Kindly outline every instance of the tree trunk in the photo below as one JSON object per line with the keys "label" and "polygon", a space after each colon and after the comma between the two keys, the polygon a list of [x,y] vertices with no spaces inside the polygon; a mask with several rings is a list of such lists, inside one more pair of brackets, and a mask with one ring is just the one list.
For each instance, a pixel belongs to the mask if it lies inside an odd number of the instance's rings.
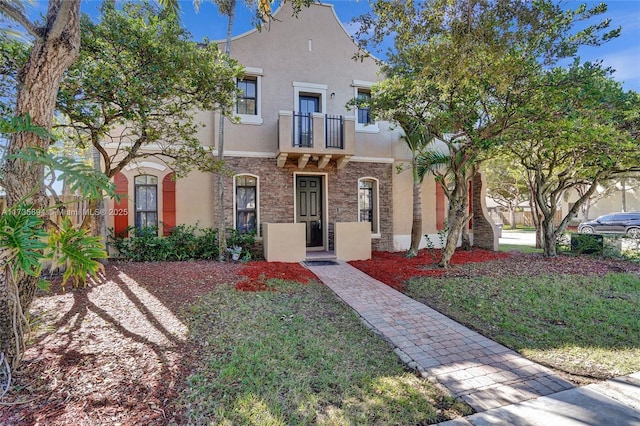
{"label": "tree trunk", "polygon": [[621,187],[622,208],[621,212],[627,212],[627,202],[626,195],[627,191],[626,182],[626,177],[622,177],[621,180]]}
{"label": "tree trunk", "polygon": [[535,247],[539,249],[543,247],[544,236],[543,234],[542,221],[537,209],[532,211],[532,215],[533,223],[535,228],[536,236],[536,243]]}
{"label": "tree trunk", "polygon": [[449,209],[447,217],[448,225],[448,232],[445,246],[442,250],[442,257],[439,266],[447,268],[454,253],[463,228],[468,222],[469,217],[468,209],[469,205],[468,194],[468,187],[467,180],[463,178],[458,180],[454,189],[451,194],[449,201]]}
{"label": "tree trunk", "polygon": [[515,206],[511,208],[510,209],[510,219],[511,223],[510,225],[510,229],[515,229],[517,228],[516,223],[516,208]]}
{"label": "tree trunk", "polygon": [[[79,18],[80,14],[80,0],[49,0],[46,25],[42,37],[36,38],[27,62],[19,74],[19,88],[15,112],[16,116],[30,116],[32,123],[48,130],[51,129],[57,94],[61,80],[65,71],[78,57],[80,42]],[[43,187],[44,167],[26,163],[18,159],[5,162],[5,186],[7,205],[13,206],[22,201],[32,203],[35,210],[46,207],[48,201]],[[11,365],[17,365],[22,355],[12,350],[23,336],[16,336],[13,330],[26,329],[27,325],[24,316],[15,324],[13,319],[3,314],[0,318],[0,351],[5,352]],[[31,132],[23,132],[12,135],[8,148],[8,154],[15,154],[25,149],[34,147],[47,150],[51,140],[41,138]],[[22,311],[27,312],[35,294],[37,278],[18,273],[15,282]],[[9,304],[6,290],[10,280],[4,274],[1,279],[4,291],[0,291],[0,309],[5,309]]]}
{"label": "tree trunk", "polygon": [[[22,339],[17,339],[13,332],[13,322],[14,313],[11,305],[14,299],[11,293],[10,282],[6,273],[8,268],[5,266],[0,269],[0,352],[3,352],[9,360],[11,367],[15,367],[19,359],[18,352],[15,347],[22,344]],[[1,369],[5,366],[0,366]]]}
{"label": "tree trunk", "polygon": [[543,236],[541,214],[540,216],[539,210],[534,198],[536,193],[535,188],[533,181],[533,176],[528,176],[529,184],[529,204],[531,212],[532,220],[536,233],[536,243],[535,247],[539,249],[543,247]]}
{"label": "tree trunk", "polygon": [[585,202],[585,205],[583,209],[583,218],[586,222],[589,218],[591,204],[591,200],[590,199]]}
{"label": "tree trunk", "polygon": [[413,185],[413,190],[412,227],[410,248],[407,254],[408,257],[412,257],[417,255],[422,237],[422,216],[421,193],[421,184],[420,180],[417,176],[417,172],[414,166],[413,171],[414,176]]}
{"label": "tree trunk", "polygon": [[542,234],[543,252],[544,256],[549,257],[555,257],[557,253],[556,252],[556,236],[554,228],[553,220],[553,216],[543,218],[542,223]]}
{"label": "tree trunk", "polygon": [[[225,211],[224,202],[224,184],[225,176],[223,172],[219,171],[217,175],[217,221],[218,239],[219,261],[224,261],[227,246],[226,241]],[[231,46],[233,22],[235,16],[236,0],[230,0],[228,7],[228,20],[225,49],[225,52],[229,57],[231,53]],[[219,122],[218,143],[218,159],[221,165],[224,163],[224,132],[225,116],[221,113]]]}
{"label": "tree trunk", "polygon": [[461,249],[466,251],[470,251],[472,247],[469,229],[469,220],[467,220],[463,225],[461,228]]}

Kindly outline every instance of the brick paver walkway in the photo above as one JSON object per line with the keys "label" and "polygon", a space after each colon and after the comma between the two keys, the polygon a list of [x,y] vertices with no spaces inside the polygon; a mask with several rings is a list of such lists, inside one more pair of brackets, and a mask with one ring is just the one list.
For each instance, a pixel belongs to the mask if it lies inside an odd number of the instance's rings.
{"label": "brick paver walkway", "polygon": [[374,329],[395,346],[395,350],[404,362],[415,367],[426,377],[433,377],[451,391],[453,395],[464,400],[478,412],[539,397],[572,388],[572,384],[556,375],[547,368],[530,361],[511,350],[467,328],[419,302],[412,299],[341,261],[339,265],[317,266],[306,266],[314,273],[345,302],[349,305]]}

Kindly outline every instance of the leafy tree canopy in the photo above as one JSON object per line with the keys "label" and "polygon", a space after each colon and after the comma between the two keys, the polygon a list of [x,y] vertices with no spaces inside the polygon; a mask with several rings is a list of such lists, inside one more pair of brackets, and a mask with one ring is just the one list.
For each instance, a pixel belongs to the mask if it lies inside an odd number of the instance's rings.
{"label": "leafy tree canopy", "polygon": [[[112,176],[135,159],[152,156],[163,159],[180,175],[194,168],[207,171],[217,170],[218,166],[196,136],[198,126],[195,117],[197,111],[219,110],[226,114],[232,111],[236,90],[234,78],[242,76],[243,68],[216,48],[215,44],[199,45],[189,40],[189,33],[182,29],[175,17],[148,3],[125,3],[120,10],[116,10],[112,2],[106,2],[102,5],[100,22],[95,23],[85,16],[81,21],[82,44],[79,60],[69,69],[58,96],[58,108],[68,119],[66,127],[79,144],[92,144],[102,155],[107,176]],[[157,149],[153,151],[140,149],[151,144]]]}
{"label": "leafy tree canopy", "polygon": [[[555,240],[564,230],[569,221],[596,190],[600,182],[640,169],[640,151],[635,129],[635,122],[640,106],[640,96],[632,91],[626,92],[610,76],[611,71],[589,63],[581,65],[576,61],[570,68],[554,68],[546,73],[538,90],[532,93],[530,101],[520,112],[523,117],[519,124],[503,134],[504,148],[513,154],[528,172],[533,198],[542,217],[543,242],[546,255],[555,255]],[[567,190],[579,187],[582,195],[563,219],[558,227],[551,222]]]}
{"label": "leafy tree canopy", "polygon": [[393,39],[394,45],[383,68],[391,82],[380,92],[373,90],[373,98],[383,93],[384,97],[381,101],[371,100],[375,111],[377,102],[383,115],[397,119],[398,115],[411,114],[432,134],[445,143],[450,159],[448,166],[452,187],[449,192],[448,237],[441,264],[446,267],[468,219],[468,177],[480,155],[495,146],[502,133],[522,120],[520,109],[530,101],[531,91],[538,87],[543,70],[560,59],[574,55],[580,45],[597,45],[619,34],[619,29],[607,32],[609,20],[586,26],[578,32],[571,32],[578,21],[585,21],[606,11],[605,4],[589,9],[583,5],[575,10],[565,10],[548,0],[525,2],[505,0],[439,0],[417,1],[377,0],[371,13],[360,17],[361,27],[357,37],[365,48],[379,44],[388,37]]}

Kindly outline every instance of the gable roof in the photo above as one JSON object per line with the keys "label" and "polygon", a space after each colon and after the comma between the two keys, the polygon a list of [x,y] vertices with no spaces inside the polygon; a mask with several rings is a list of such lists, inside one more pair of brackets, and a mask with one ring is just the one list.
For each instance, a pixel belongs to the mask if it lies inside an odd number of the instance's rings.
{"label": "gable roof", "polygon": [[[340,28],[346,37],[358,48],[359,47],[342,23],[336,13],[333,5],[325,3],[312,3],[307,7],[303,7],[301,11],[295,16],[293,6],[288,2],[283,2],[273,14],[274,21],[264,25],[262,29],[253,28],[241,34],[232,37],[232,42],[255,34],[267,31],[267,32],[289,20],[294,19],[306,19],[308,14],[313,14],[316,16],[321,16],[321,20],[327,20],[328,14],[332,15],[334,21]],[[221,44],[226,42],[226,39],[214,40],[215,43]]]}

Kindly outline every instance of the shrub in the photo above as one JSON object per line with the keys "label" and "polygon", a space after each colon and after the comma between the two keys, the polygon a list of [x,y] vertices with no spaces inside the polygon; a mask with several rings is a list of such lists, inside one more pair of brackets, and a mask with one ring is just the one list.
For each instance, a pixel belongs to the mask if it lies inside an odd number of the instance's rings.
{"label": "shrub", "polygon": [[227,244],[228,248],[237,247],[241,247],[242,251],[240,257],[244,261],[249,261],[256,255],[252,253],[256,240],[256,236],[255,232],[244,233],[236,229],[228,229]]}
{"label": "shrub", "polygon": [[[218,259],[218,245],[217,230],[210,228],[201,228],[197,226],[179,225],[173,228],[169,236],[158,236],[158,228],[150,227],[138,229],[131,227],[118,236],[110,228],[107,245],[114,249],[116,253],[114,257],[125,260],[138,261],[174,261],[208,259]],[[131,237],[125,237],[128,233]]]}
{"label": "shrub", "polygon": [[603,254],[603,236],[598,234],[572,234],[570,243],[571,245],[571,250],[574,252],[588,254]]}

